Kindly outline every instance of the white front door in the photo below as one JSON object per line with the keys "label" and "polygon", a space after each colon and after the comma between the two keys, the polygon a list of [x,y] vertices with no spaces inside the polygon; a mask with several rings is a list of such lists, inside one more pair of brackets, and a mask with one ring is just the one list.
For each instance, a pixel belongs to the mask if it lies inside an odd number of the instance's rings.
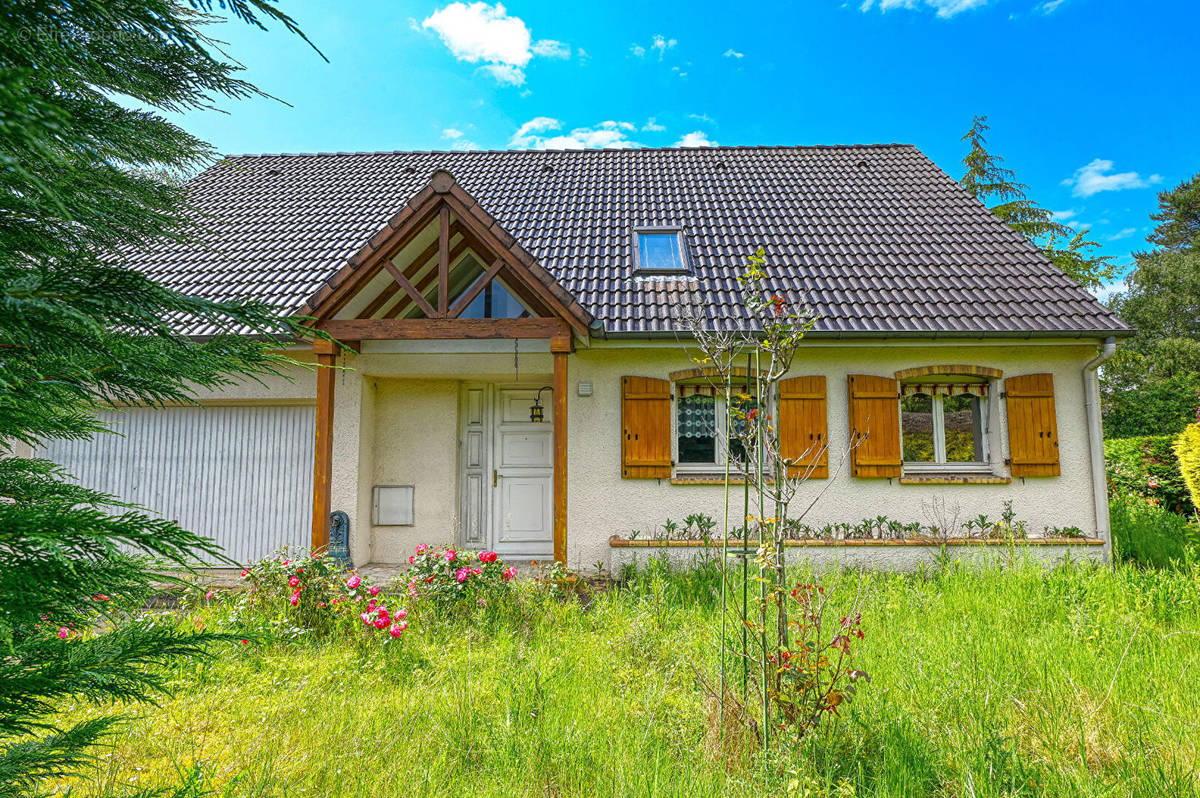
{"label": "white front door", "polygon": [[497,389],[496,394],[494,435],[491,545],[499,554],[547,557],[553,554],[553,420],[549,391],[543,394],[544,422],[530,422],[530,408],[536,397],[536,390],[520,389]]}

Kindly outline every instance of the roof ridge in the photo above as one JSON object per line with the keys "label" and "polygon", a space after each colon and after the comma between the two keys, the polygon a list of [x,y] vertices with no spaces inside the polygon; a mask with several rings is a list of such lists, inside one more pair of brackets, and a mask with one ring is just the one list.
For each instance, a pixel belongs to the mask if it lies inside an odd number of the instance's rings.
{"label": "roof ridge", "polygon": [[815,150],[917,148],[914,144],[899,142],[886,143],[824,144],[792,145],[736,145],[648,147],[556,149],[528,149],[425,150],[328,151],[312,152],[248,153],[224,154],[222,158],[325,157],[375,156],[390,155],[473,155],[496,154],[587,154],[591,155],[627,152],[765,150]]}

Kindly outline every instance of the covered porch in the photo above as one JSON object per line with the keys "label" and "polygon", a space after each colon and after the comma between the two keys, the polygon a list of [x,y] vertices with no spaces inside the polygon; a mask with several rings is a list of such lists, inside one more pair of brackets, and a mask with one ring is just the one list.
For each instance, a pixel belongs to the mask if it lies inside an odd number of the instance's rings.
{"label": "covered porch", "polygon": [[339,530],[348,520],[350,553],[355,564],[402,562],[416,543],[453,543],[475,549],[494,549],[510,557],[565,561],[567,545],[568,364],[577,342],[587,342],[588,314],[445,172],[436,172],[427,187],[416,195],[319,291],[306,310],[321,337],[313,342],[317,376],[311,547],[316,550],[330,545],[331,517]]}

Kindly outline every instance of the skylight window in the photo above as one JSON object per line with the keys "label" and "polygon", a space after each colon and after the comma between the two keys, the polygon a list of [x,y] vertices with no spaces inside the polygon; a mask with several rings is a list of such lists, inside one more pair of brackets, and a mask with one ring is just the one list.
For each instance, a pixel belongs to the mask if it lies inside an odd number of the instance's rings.
{"label": "skylight window", "polygon": [[635,268],[640,272],[663,273],[686,273],[688,269],[687,254],[681,229],[647,229],[634,231],[634,246],[637,259]]}

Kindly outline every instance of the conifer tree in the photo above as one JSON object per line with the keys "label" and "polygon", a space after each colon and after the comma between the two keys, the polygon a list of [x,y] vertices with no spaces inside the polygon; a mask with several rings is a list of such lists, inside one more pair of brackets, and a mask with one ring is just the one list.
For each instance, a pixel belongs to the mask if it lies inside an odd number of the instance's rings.
{"label": "conifer tree", "polygon": [[[126,266],[123,254],[154,241],[184,241],[203,232],[204,221],[189,210],[182,178],[215,159],[213,148],[166,120],[161,113],[207,108],[218,98],[242,98],[257,93],[206,31],[214,20],[212,0],[192,0],[191,8],[166,0],[81,0],[69,3],[8,3],[0,17],[0,797],[37,795],[46,779],[80,772],[117,721],[111,715],[65,726],[52,718],[57,702],[71,696],[101,704],[146,699],[165,686],[160,665],[177,658],[204,655],[213,638],[128,620],[152,591],[151,574],[165,565],[186,566],[202,555],[217,556],[214,544],[144,510],[72,484],[61,470],[45,460],[12,456],[52,438],[86,438],[106,432],[94,419],[97,406],[190,401],[196,387],[215,387],[242,375],[272,374],[286,362],[277,350],[305,331],[274,308],[248,300],[190,296],[167,289]],[[294,22],[267,0],[220,0],[216,10],[259,28],[272,22],[302,36]],[[202,323],[214,333],[200,340],[180,334],[180,322]]]}
{"label": "conifer tree", "polygon": [[1014,172],[1003,165],[1004,159],[986,149],[987,116],[977,116],[963,140],[969,143],[969,150],[963,161],[965,172],[960,182],[972,195],[988,206],[994,214],[1036,246],[1061,270],[1085,288],[1097,287],[1115,275],[1116,269],[1111,257],[1093,254],[1100,244],[1089,239],[1087,230],[1075,231],[1055,219],[1053,213],[1028,197],[1028,186],[1017,181]]}

